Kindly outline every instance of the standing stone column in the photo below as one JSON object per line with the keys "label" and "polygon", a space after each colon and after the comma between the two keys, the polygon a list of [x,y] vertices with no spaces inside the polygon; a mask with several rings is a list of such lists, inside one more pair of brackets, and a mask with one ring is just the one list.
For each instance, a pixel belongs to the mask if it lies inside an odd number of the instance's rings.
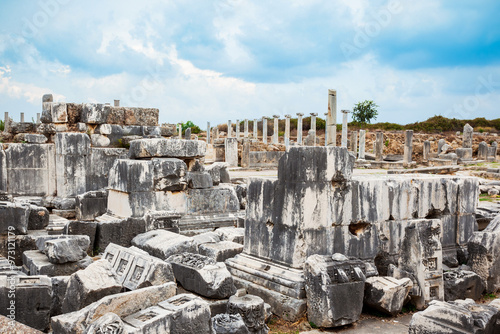
{"label": "standing stone column", "polygon": [[267,117],[263,116],[265,117],[262,117],[262,124],[263,142],[265,144],[267,144],[267,139],[268,141],[267,134]]}
{"label": "standing stone column", "polygon": [[257,119],[254,119],[253,128],[253,133],[254,139],[258,139],[258,124]]}
{"label": "standing stone column", "polygon": [[310,131],[309,133],[311,136],[312,145],[310,146],[316,146],[316,115],[317,117],[318,113],[310,113],[311,117],[310,124]]}
{"label": "standing stone column", "polygon": [[233,137],[232,136],[232,124],[231,120],[228,120],[227,125],[227,133],[226,137],[229,138]]}
{"label": "standing stone column", "polygon": [[37,113],[37,119],[36,124],[40,124],[40,118],[41,114],[39,113]]}
{"label": "standing stone column", "polygon": [[238,165],[238,142],[236,138],[229,137],[231,138],[225,138],[225,161],[228,165],[230,167],[237,167]]}
{"label": "standing stone column", "polygon": [[359,135],[359,152],[358,157],[360,160],[364,160],[365,158],[365,152],[366,134],[366,130],[360,130]]}
{"label": "standing stone column", "polygon": [[244,122],[244,138],[248,138],[249,133],[248,124],[248,119],[245,119]]}
{"label": "standing stone column", "polygon": [[343,115],[342,132],[341,143],[341,147],[347,147],[347,143],[348,123],[348,115],[349,111],[347,110],[342,110]]}
{"label": "standing stone column", "polygon": [[383,159],[383,155],[384,137],[383,132],[379,131],[376,132],[375,151],[375,160],[378,161],[382,161]]}
{"label": "standing stone column", "polygon": [[438,148],[437,153],[438,155],[441,154],[442,149],[445,144],[446,144],[446,141],[443,139],[439,139],[438,144]]}
{"label": "standing stone column", "polygon": [[410,164],[411,164],[412,160],[413,140],[413,130],[406,130],[404,131],[405,137],[404,149],[403,160],[403,165],[406,166]]}
{"label": "standing stone column", "polygon": [[325,144],[323,145],[328,146],[328,139],[329,135],[328,134],[330,130],[329,129],[328,124],[327,126],[328,113],[323,114],[325,115]]}
{"label": "standing stone column", "polygon": [[358,132],[356,131],[351,131],[350,136],[350,151],[352,151],[353,152],[356,157],[357,155],[358,137]]}
{"label": "standing stone column", "polygon": [[248,138],[244,138],[243,140],[241,158],[241,167],[246,168],[248,168],[250,164],[250,141]]}
{"label": "standing stone column", "polygon": [[430,141],[426,140],[423,144],[423,161],[427,162],[428,160],[429,162],[429,158],[431,147],[431,145]]}
{"label": "standing stone column", "polygon": [[179,124],[178,127],[178,138],[180,139],[184,138],[182,136],[182,124]]}
{"label": "standing stone column", "polygon": [[25,122],[24,112],[21,112],[20,115],[20,122],[23,123]]}
{"label": "standing stone column", "polygon": [[290,137],[290,121],[291,115],[287,114],[286,116],[285,114],[285,138],[284,138],[286,149],[290,148],[289,147]]}
{"label": "standing stone column", "polygon": [[114,100],[114,107],[119,107],[120,105],[120,100]]}
{"label": "standing stone column", "polygon": [[468,124],[467,123],[464,127],[463,134],[463,148],[472,148],[473,138],[473,128]]}
{"label": "standing stone column", "polygon": [[298,113],[296,114],[298,118],[297,125],[297,143],[298,145],[302,145],[303,144],[302,133],[302,118],[304,114],[302,113]]}
{"label": "standing stone column", "polygon": [[487,160],[488,152],[488,144],[484,141],[483,141],[479,143],[478,152],[478,159],[481,160]]}
{"label": "standing stone column", "polygon": [[337,106],[337,95],[336,90],[328,90],[328,114],[326,122],[326,132],[327,136],[326,142],[328,146],[336,146],[336,128]]}
{"label": "standing stone column", "polygon": [[207,122],[207,144],[211,143],[210,142],[210,133],[211,135],[210,128],[210,122]]}
{"label": "standing stone column", "polygon": [[9,114],[10,113],[6,112],[4,114],[4,132],[8,132],[9,128]]}
{"label": "standing stone column", "polygon": [[240,135],[240,122],[237,118],[236,123],[236,138],[239,139]]}
{"label": "standing stone column", "polygon": [[187,140],[191,140],[191,128],[187,128],[185,131],[185,139]]}
{"label": "standing stone column", "polygon": [[274,119],[274,131],[272,139],[272,144],[278,144],[279,140],[279,115],[273,115]]}

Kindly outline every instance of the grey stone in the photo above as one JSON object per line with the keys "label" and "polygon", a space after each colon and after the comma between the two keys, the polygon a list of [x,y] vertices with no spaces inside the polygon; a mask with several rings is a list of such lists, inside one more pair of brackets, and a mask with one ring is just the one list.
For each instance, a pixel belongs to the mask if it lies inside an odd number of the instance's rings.
{"label": "grey stone", "polygon": [[200,189],[212,188],[213,187],[213,183],[211,175],[207,172],[188,172],[186,176],[187,183],[189,188]]}
{"label": "grey stone", "polygon": [[220,184],[221,183],[229,183],[231,182],[229,174],[227,170],[227,166],[225,163],[217,162],[206,167],[206,171],[211,175],[213,181],[213,185],[216,186]]}
{"label": "grey stone", "polygon": [[246,326],[240,314],[219,314],[215,316],[211,319],[211,329],[214,334],[249,334],[251,333]]}
{"label": "grey stone", "polygon": [[220,262],[216,262],[208,257],[199,254],[185,253],[169,256],[167,261],[171,263],[174,273],[176,279],[186,290],[194,292],[202,296],[214,299],[222,299],[227,298],[237,292],[232,278],[224,263]]}
{"label": "grey stone", "polygon": [[64,299],[66,293],[67,287],[70,277],[71,276],[55,276],[51,277],[52,287],[52,298],[51,317],[56,316],[62,314],[62,303]]}
{"label": "grey stone", "polygon": [[238,165],[238,139],[236,138],[226,138],[224,143],[225,147],[225,161],[228,165],[230,167],[237,167]]}
{"label": "grey stone", "polygon": [[185,139],[187,140],[191,140],[191,128],[187,128],[185,131]]}
{"label": "grey stone", "polygon": [[470,298],[468,299],[478,300],[481,298],[482,294],[485,289],[485,285],[480,276],[471,271],[463,270],[451,270],[449,271],[445,271],[443,275],[444,283],[444,297],[445,301],[453,301],[457,299],[463,299]]}
{"label": "grey stone", "polygon": [[88,248],[89,242],[89,238],[86,236],[74,235],[70,236],[66,235],[44,235],[46,236],[41,236],[37,237],[36,241],[36,245],[39,251],[40,251],[45,254],[46,254],[47,250],[47,244],[45,244],[49,241],[60,239],[74,239],[79,245],[83,246],[86,244]]}
{"label": "grey stone", "polygon": [[53,95],[51,94],[44,94],[42,98],[42,103],[51,102],[53,102]]}
{"label": "grey stone", "polygon": [[30,209],[28,221],[28,229],[31,230],[41,230],[45,228],[49,223],[49,212],[46,208],[38,206],[32,205],[30,205]]}
{"label": "grey stone", "polygon": [[487,160],[488,152],[488,144],[485,142],[483,141],[479,143],[478,152],[478,159],[481,160]]}
{"label": "grey stone", "polygon": [[94,246],[97,228],[97,222],[93,221],[80,221],[70,220],[66,225],[64,229],[64,235],[84,235],[89,237],[90,243],[88,251],[88,255],[92,255],[94,250]]}
{"label": "grey stone", "polygon": [[498,189],[489,189],[488,192],[488,196],[492,196],[490,197],[498,195],[500,192]]}
{"label": "grey stone", "polygon": [[75,207],[76,203],[75,198],[65,198],[57,197],[52,200],[52,204],[56,209],[61,210],[70,210],[75,209]]}
{"label": "grey stone", "polygon": [[207,302],[196,296],[191,294],[180,294],[159,303],[159,306],[174,313],[173,318],[176,320],[171,322],[170,333],[173,334],[190,334],[194,333],[209,334],[211,333],[210,326],[211,315],[209,306]]}
{"label": "grey stone", "polygon": [[206,150],[206,142],[195,140],[183,140],[175,139],[153,138],[151,139],[145,139],[135,140],[130,143],[130,149],[129,153],[131,159],[138,158],[164,157],[167,158],[201,158],[205,156]]}
{"label": "grey stone", "polygon": [[21,139],[27,143],[40,144],[47,142],[47,138],[45,135],[39,134],[34,134],[26,133],[22,135],[25,138]]}
{"label": "grey stone", "polygon": [[103,135],[108,135],[112,133],[112,126],[109,124],[102,124],[98,126],[96,130],[96,133]]}
{"label": "grey stone", "polygon": [[81,334],[86,333],[86,329],[96,320],[102,316],[110,312],[114,313],[121,318],[126,317],[134,313],[155,305],[175,295],[176,291],[176,285],[172,281],[159,286],[146,287],[138,290],[106,296],[78,311],[57,316],[52,318],[51,325],[54,333],[68,333]]}
{"label": "grey stone", "polygon": [[91,137],[91,143],[93,147],[105,147],[109,146],[111,142],[109,138],[101,134],[92,134]]}
{"label": "grey stone", "polygon": [[437,154],[441,154],[442,152],[442,148],[443,150],[444,145],[446,145],[446,140],[444,139],[440,139],[438,142],[438,147]]}
{"label": "grey stone", "polygon": [[240,203],[240,209],[244,210],[245,208],[246,210],[246,206],[247,198],[246,200],[247,194],[247,185],[245,184],[238,184],[235,189]]}
{"label": "grey stone", "polygon": [[90,149],[90,167],[86,174],[86,191],[97,191],[108,187],[108,182],[110,171],[116,160],[126,158],[128,153],[126,149],[122,148],[93,148]]}
{"label": "grey stone", "polygon": [[407,278],[398,280],[391,277],[369,277],[365,283],[365,288],[364,301],[365,305],[390,315],[394,316],[400,313],[408,294],[413,286],[411,279]]}
{"label": "grey stone", "polygon": [[465,161],[471,161],[472,159],[472,152],[473,154],[472,148],[457,148],[455,151],[456,155],[457,153],[458,162]]}
{"label": "grey stone", "polygon": [[123,330],[128,333],[171,333],[170,331],[171,323],[175,321],[175,313],[169,310],[167,310],[158,306],[152,306],[148,308],[137,312],[124,318],[125,324]]}
{"label": "grey stone", "polygon": [[49,329],[52,297],[52,288],[51,279],[45,276],[4,276],[0,275],[0,314],[7,316],[14,316],[15,320],[38,330],[45,331]]}
{"label": "grey stone", "polygon": [[84,269],[92,264],[93,260],[88,256],[79,261],[75,262],[71,262],[63,264],[54,264],[49,261],[46,255],[39,251],[32,250],[30,251],[24,251],[22,255],[25,269],[30,275],[46,275],[50,277],[59,276],[71,275],[79,270]]}
{"label": "grey stone", "polygon": [[108,196],[107,191],[90,191],[76,197],[75,205],[76,217],[78,220],[89,221],[95,220],[95,218],[102,215],[106,213],[107,209],[107,202]]}
{"label": "grey stone", "polygon": [[111,264],[106,260],[102,259],[95,262],[83,270],[81,270],[71,275],[68,285],[67,290],[62,306],[63,313],[67,313],[79,310],[84,307],[108,295],[119,293],[121,291],[122,287],[117,278],[116,274],[112,268]]}
{"label": "grey stone", "polygon": [[366,278],[364,272],[364,263],[358,260],[342,261],[335,261],[329,256],[313,255],[308,257],[304,265],[305,287],[307,294],[307,306],[308,320],[319,327],[335,327],[350,324],[358,320],[361,314],[363,304],[364,288]]}
{"label": "grey stone", "polygon": [[219,242],[211,243],[206,243],[199,245],[198,250],[201,255],[204,255],[212,259],[217,262],[223,262],[226,260],[235,256],[243,251],[243,246],[242,244],[229,241],[223,241]]}
{"label": "grey stone", "polygon": [[120,317],[114,313],[110,312],[105,314],[90,324],[90,326],[86,329],[86,333],[99,333],[120,334],[125,330],[125,325]]}
{"label": "grey stone", "polygon": [[72,210],[61,210],[53,209],[52,212],[53,215],[55,215],[68,219],[72,219],[76,217],[76,213],[74,209]]}
{"label": "grey stone", "polygon": [[49,240],[45,242],[45,251],[50,263],[59,264],[63,264],[69,262],[75,262],[80,260],[86,257],[87,253],[90,243],[90,238],[87,236],[72,236],[72,237]]}
{"label": "grey stone", "polygon": [[15,203],[5,202],[0,202],[0,234],[27,234],[28,230],[30,211],[30,206],[26,204]]}
{"label": "grey stone", "polygon": [[103,258],[109,261],[117,275],[119,282],[128,289],[133,290],[153,285],[161,285],[167,282],[176,281],[170,264],[155,257],[151,256],[146,252],[134,247],[127,248],[114,244],[109,244],[104,253]]}
{"label": "grey stone", "polygon": [[468,124],[467,123],[464,127],[463,132],[463,148],[467,148],[471,149],[472,148],[473,138],[473,128]]}
{"label": "grey stone", "polygon": [[173,255],[186,252],[197,253],[196,246],[192,238],[184,236],[171,232],[163,230],[155,230],[144,233],[138,235],[132,240],[132,244],[137,247],[146,251],[150,254],[161,259],[166,259]]}
{"label": "grey stone", "polygon": [[204,232],[206,233],[201,233],[193,236],[192,238],[194,242],[197,246],[198,247],[204,244],[209,243],[216,243],[221,241],[220,235],[218,233],[214,232]]}
{"label": "grey stone", "polygon": [[182,216],[176,212],[170,211],[150,211],[145,215],[146,225],[146,231],[148,231],[160,229],[176,233],[179,233],[179,221]]}
{"label": "grey stone", "polygon": [[245,229],[243,228],[227,227],[218,228],[215,232],[219,234],[221,238],[222,241],[228,241],[237,243],[242,244],[244,243]]}
{"label": "grey stone", "polygon": [[266,334],[268,333],[269,329],[265,323],[266,312],[265,311],[265,304],[262,298],[252,295],[246,295],[241,297],[233,296],[230,297],[228,302],[227,309],[227,314],[239,314],[243,319],[244,323],[248,329],[249,333]]}
{"label": "grey stone", "polygon": [[140,218],[135,218],[131,217],[127,218],[119,218],[105,215],[97,218],[98,222],[94,247],[98,252],[101,252],[112,242],[125,247],[128,247],[132,245],[132,241],[137,235],[146,232],[146,221],[144,217]]}

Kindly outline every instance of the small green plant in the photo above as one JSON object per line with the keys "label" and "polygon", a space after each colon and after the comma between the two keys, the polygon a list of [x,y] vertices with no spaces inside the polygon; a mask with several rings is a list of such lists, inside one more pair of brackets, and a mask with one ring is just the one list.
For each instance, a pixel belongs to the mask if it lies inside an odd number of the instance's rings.
{"label": "small green plant", "polygon": [[497,297],[496,295],[492,293],[489,293],[484,295],[484,299],[496,299]]}
{"label": "small green plant", "polygon": [[310,324],[311,328],[316,329],[319,327],[314,323],[315,322],[309,321],[309,326]]}
{"label": "small green plant", "polygon": [[0,120],[0,131],[4,131],[5,125],[4,121]]}
{"label": "small green plant", "polygon": [[389,139],[387,139],[384,144],[387,148],[388,147],[390,142]]}
{"label": "small green plant", "polygon": [[201,131],[201,129],[191,121],[186,121],[188,122],[182,123],[182,131],[184,135],[187,128],[191,128],[191,133],[194,134],[199,134]]}
{"label": "small green plant", "polygon": [[415,305],[414,305],[410,303],[404,306],[403,307],[401,313],[403,314],[413,312],[417,311],[416,310],[416,309]]}
{"label": "small green plant", "polygon": [[129,149],[130,147],[130,143],[126,143],[122,140],[124,139],[119,139],[118,141],[118,145],[119,147]]}
{"label": "small green plant", "polygon": [[484,133],[484,129],[483,128],[479,128],[478,131],[480,133]]}

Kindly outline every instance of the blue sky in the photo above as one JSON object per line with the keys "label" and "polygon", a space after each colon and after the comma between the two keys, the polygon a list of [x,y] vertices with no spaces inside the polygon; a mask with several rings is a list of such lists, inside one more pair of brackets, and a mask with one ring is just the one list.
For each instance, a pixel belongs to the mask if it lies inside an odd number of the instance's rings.
{"label": "blue sky", "polygon": [[0,3],[0,112],[9,111],[17,121],[20,112],[25,112],[29,120],[41,111],[41,95],[52,92],[56,100],[71,102],[110,102],[120,98],[122,105],[160,108],[160,122],[173,123],[190,120],[204,128],[207,120],[214,124],[232,120],[266,116],[316,112],[322,115],[327,111],[327,89],[337,89],[339,122],[341,109],[352,109],[355,103],[366,99],[373,100],[380,106],[378,121],[408,123],[424,120],[435,115],[460,118],[485,117],[489,119],[500,118],[500,1],[421,1],[414,3],[403,1],[326,0],[270,1],[230,0],[220,1],[170,0],[149,0],[144,4],[137,1],[7,0]]}

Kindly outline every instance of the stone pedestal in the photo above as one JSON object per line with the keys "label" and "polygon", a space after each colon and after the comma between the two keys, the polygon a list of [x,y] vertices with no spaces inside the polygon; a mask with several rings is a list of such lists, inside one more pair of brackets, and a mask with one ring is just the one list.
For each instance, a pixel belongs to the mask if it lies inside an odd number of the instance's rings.
{"label": "stone pedestal", "polygon": [[358,140],[358,132],[356,131],[351,131],[350,138],[350,151],[354,153],[355,156],[357,156]]}
{"label": "stone pedestal", "polygon": [[483,142],[479,143],[478,152],[478,160],[487,160],[488,152],[488,145],[485,141],[481,141]]}

